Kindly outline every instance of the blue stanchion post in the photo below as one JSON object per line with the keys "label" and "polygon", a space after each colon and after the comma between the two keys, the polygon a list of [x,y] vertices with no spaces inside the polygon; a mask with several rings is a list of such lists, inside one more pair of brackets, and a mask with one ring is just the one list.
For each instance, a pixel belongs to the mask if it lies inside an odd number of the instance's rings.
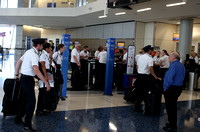
{"label": "blue stanchion post", "polygon": [[67,84],[68,70],[69,55],[70,38],[70,35],[68,34],[63,34],[62,37],[62,42],[65,46],[65,52],[63,54],[62,69],[61,69],[63,74],[64,84],[63,82],[62,94],[65,98],[67,94]]}
{"label": "blue stanchion post", "polygon": [[113,75],[114,61],[115,45],[115,38],[108,38],[107,45],[107,55],[106,70],[105,85],[104,95],[112,95],[113,78]]}

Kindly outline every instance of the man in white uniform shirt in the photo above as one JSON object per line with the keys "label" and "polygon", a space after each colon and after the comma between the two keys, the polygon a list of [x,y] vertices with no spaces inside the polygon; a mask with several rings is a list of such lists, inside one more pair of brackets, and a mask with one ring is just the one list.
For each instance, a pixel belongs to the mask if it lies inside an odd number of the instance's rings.
{"label": "man in white uniform shirt", "polygon": [[[16,117],[15,119],[15,123],[19,125],[24,125],[24,126],[23,130],[33,132],[31,131],[36,131],[36,130],[32,128],[32,126],[31,122],[35,107],[36,100],[35,97],[35,91],[34,89],[35,85],[34,76],[36,75],[44,82],[46,86],[46,90],[48,91],[50,90],[50,86],[47,80],[45,80],[45,79],[41,73],[38,66],[39,59],[38,52],[40,50],[42,50],[45,40],[43,39],[33,39],[33,48],[25,52],[25,54],[20,58],[16,64],[15,74],[15,78],[19,79],[19,71],[21,67],[21,76],[20,80],[22,88],[22,101],[20,107],[19,113]],[[25,118],[25,124],[22,120],[23,116],[26,115]]]}
{"label": "man in white uniform shirt", "polygon": [[138,97],[136,102],[134,111],[137,112],[142,112],[141,104],[144,99],[145,105],[145,113],[148,114],[150,109],[149,110],[148,95],[148,90],[150,86],[150,73],[155,79],[159,79],[158,78],[155,74],[153,68],[153,60],[151,56],[150,55],[152,51],[151,45],[149,45],[143,48],[143,49],[145,53],[141,56],[139,58],[137,63],[138,77],[135,83],[136,89],[138,89]]}
{"label": "man in white uniform shirt", "polygon": [[169,56],[166,50],[162,50],[162,56],[160,60],[160,77],[163,78],[164,78],[165,74],[168,69],[170,64],[169,61]]}
{"label": "man in white uniform shirt", "polygon": [[86,85],[88,81],[88,60],[89,54],[88,50],[89,50],[88,46],[84,46],[84,49],[80,52],[80,56],[81,68],[82,74],[84,78],[83,77],[83,82],[84,84],[82,85]]}
{"label": "man in white uniform shirt", "polygon": [[99,60],[99,68],[98,75],[98,79],[100,83],[99,87],[97,88],[103,91],[105,86],[105,80],[106,68],[107,54],[107,48],[105,47],[102,52],[100,52],[98,56]]}
{"label": "man in white uniform shirt", "polygon": [[80,53],[81,44],[77,43],[76,45],[75,43],[75,48],[72,50],[71,55],[71,65],[72,69],[71,80],[71,85],[73,88],[74,83],[73,85],[74,82],[74,78],[73,75],[75,70],[79,68],[78,67],[82,66],[80,64],[80,55],[79,51]]}

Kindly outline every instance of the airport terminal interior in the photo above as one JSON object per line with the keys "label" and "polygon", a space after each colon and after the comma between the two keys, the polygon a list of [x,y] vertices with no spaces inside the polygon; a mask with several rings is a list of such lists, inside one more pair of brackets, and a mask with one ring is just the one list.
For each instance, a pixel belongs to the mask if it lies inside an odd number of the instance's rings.
{"label": "airport terminal interior", "polygon": [[[63,75],[64,82],[62,92],[65,100],[60,99],[55,110],[49,112],[43,116],[36,116],[35,110],[32,120],[32,126],[39,132],[166,132],[162,129],[168,121],[164,95],[161,95],[161,106],[158,114],[146,114],[145,111],[141,112],[134,111],[135,107],[134,103],[128,102],[123,98],[130,89],[134,87],[134,79],[137,79],[136,62],[135,56],[139,54],[143,48],[148,45],[152,46],[154,50],[151,56],[156,56],[158,51],[166,50],[169,54],[176,51],[180,54],[181,63],[185,65],[187,76],[184,82],[184,87],[177,104],[177,132],[200,132],[200,82],[199,78],[200,72],[200,0],[1,0],[0,3],[0,111],[3,107],[4,90],[4,81],[9,78],[15,78],[15,73],[16,63],[25,52],[33,47],[32,39],[43,38],[55,49],[51,52],[56,52],[58,44],[64,44],[66,48],[63,57],[62,72],[66,71]],[[71,82],[72,76],[71,53],[76,44],[81,44],[80,51],[84,50],[84,46],[88,46],[88,58],[87,63],[80,73],[81,84],[74,88]],[[95,53],[100,45],[103,47],[107,46],[107,55],[106,69],[104,79],[104,83],[97,84],[97,75],[95,61]],[[0,114],[0,132],[21,132],[23,127],[14,123],[15,115],[5,116],[2,111]],[[118,58],[119,52],[125,49],[128,49],[128,55],[127,59],[122,66],[122,71],[119,72]],[[37,103],[39,90],[38,80],[35,78],[35,87],[36,105]],[[198,62],[195,65],[195,69],[191,68],[191,57],[195,54]],[[114,47],[108,47],[113,39]],[[103,89],[97,87],[103,84]],[[144,102],[141,109],[145,109]],[[65,39],[66,35],[70,39]]]}

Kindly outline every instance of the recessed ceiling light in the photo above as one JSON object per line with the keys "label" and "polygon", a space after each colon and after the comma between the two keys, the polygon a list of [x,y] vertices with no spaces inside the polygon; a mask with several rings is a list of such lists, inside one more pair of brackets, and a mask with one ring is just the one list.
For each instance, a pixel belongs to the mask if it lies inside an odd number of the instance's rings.
{"label": "recessed ceiling light", "polygon": [[151,10],[151,8],[143,8],[145,9],[141,9],[137,10],[137,12],[141,12]]}
{"label": "recessed ceiling light", "polygon": [[177,24],[180,24],[180,22],[177,22]]}
{"label": "recessed ceiling light", "polygon": [[168,4],[165,6],[169,7],[182,5],[186,4],[186,2],[180,2],[178,3]]}
{"label": "recessed ceiling light", "polygon": [[102,16],[99,16],[99,18],[106,18],[108,16],[106,15]]}
{"label": "recessed ceiling light", "polygon": [[120,13],[115,13],[115,15],[123,15],[127,13],[125,12],[118,12]]}

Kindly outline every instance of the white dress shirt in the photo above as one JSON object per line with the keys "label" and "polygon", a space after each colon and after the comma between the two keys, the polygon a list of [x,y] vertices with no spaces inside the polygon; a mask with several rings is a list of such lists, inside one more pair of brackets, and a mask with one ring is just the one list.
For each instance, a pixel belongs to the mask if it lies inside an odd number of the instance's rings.
{"label": "white dress shirt", "polygon": [[157,56],[154,56],[153,61],[157,64],[161,63],[160,62],[161,57],[158,58]]}
{"label": "white dress shirt", "polygon": [[159,67],[161,68],[169,68],[170,63],[169,62],[169,56],[165,55],[161,57],[160,62],[162,59],[163,63],[161,64],[164,65]]}
{"label": "white dress shirt", "polygon": [[144,54],[138,58],[138,63],[137,61],[138,69],[138,73],[141,74],[145,74],[149,75],[150,73],[149,67],[153,66],[153,61],[152,57],[148,54],[146,54],[148,53]]}
{"label": "white dress shirt", "polygon": [[19,59],[22,60],[21,72],[23,75],[27,75],[35,77],[33,76],[35,76],[35,72],[34,71],[33,66],[38,66],[39,59],[38,50],[34,48],[33,48],[25,52],[25,54]]}
{"label": "white dress shirt", "polygon": [[95,57],[98,58],[98,56],[100,52],[100,51],[97,50],[95,53]]}
{"label": "white dress shirt", "polygon": [[87,59],[89,58],[84,56],[89,56],[89,52],[87,51],[86,53],[83,49],[80,53],[80,56],[84,57],[86,57],[82,59],[89,60]]}
{"label": "white dress shirt", "polygon": [[102,51],[104,52],[100,52],[98,56],[99,60],[99,64],[100,63],[106,64],[107,58],[107,51]]}
{"label": "white dress shirt", "polygon": [[127,60],[127,54],[128,53],[124,54],[123,59],[124,60],[128,61]]}
{"label": "white dress shirt", "polygon": [[142,54],[137,54],[135,58],[136,62],[136,64],[140,56],[144,55]]}
{"label": "white dress shirt", "polygon": [[59,65],[61,65],[62,64],[63,56],[62,56],[60,51],[58,51],[54,53],[53,56],[53,60]]}
{"label": "white dress shirt", "polygon": [[71,61],[72,63],[76,63],[73,57],[74,55],[76,57],[78,62],[80,63],[80,53],[76,50],[78,49],[74,48],[71,53]]}

